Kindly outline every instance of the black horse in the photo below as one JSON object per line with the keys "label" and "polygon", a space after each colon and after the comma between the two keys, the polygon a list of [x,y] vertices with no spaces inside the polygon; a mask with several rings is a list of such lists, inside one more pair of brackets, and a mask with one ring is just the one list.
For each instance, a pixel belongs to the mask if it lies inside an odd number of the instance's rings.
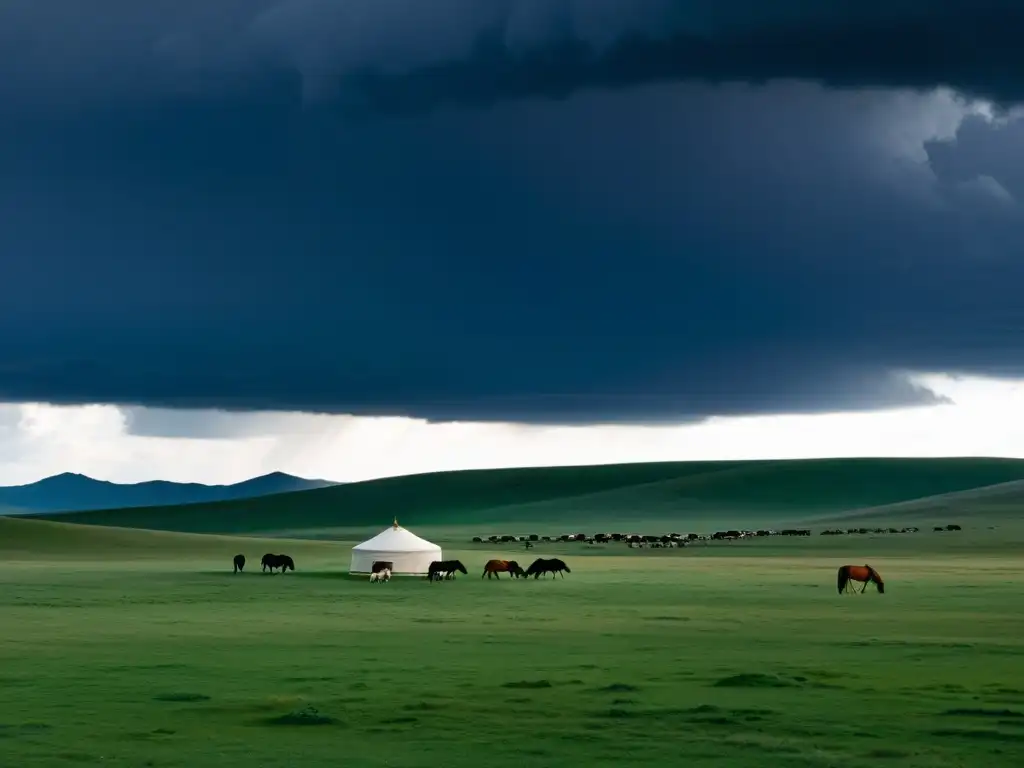
{"label": "black horse", "polygon": [[243,572],[246,560],[245,556],[242,554],[237,554],[233,559],[233,572]]}
{"label": "black horse", "polygon": [[431,581],[446,579],[444,580],[453,579],[456,572],[461,572],[464,574],[469,574],[464,565],[458,560],[451,560],[449,561],[434,561],[429,565],[427,578]]}
{"label": "black horse", "polygon": [[549,559],[541,558],[537,558],[529,567],[525,573],[525,577],[533,576],[536,580],[542,574],[550,573],[555,574],[560,574],[564,579],[564,573],[571,573],[571,570],[562,559],[554,558]]}
{"label": "black horse", "polygon": [[288,570],[295,570],[293,559],[290,556],[282,554],[274,554],[268,553],[263,556],[261,563],[262,568],[264,572],[269,568],[272,574],[275,568],[280,568],[282,573]]}

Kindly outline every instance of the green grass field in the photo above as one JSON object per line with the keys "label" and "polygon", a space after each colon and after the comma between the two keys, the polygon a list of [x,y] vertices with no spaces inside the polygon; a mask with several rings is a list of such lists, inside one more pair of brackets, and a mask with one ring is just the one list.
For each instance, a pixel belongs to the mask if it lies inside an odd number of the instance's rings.
{"label": "green grass field", "polygon": [[[464,543],[476,529],[435,528],[446,555],[462,558],[471,574],[442,585],[406,578],[374,586],[345,576],[352,542],[280,541],[166,533],[0,519],[0,764],[15,766],[386,766],[397,768],[507,764],[546,766],[685,764],[732,766],[845,766],[859,764],[913,766],[1019,766],[1024,755],[1024,624],[1020,527],[975,518],[965,531],[948,534],[790,539],[713,544],[685,550],[634,550],[577,544],[543,545],[532,553]],[[478,578],[485,559],[502,554],[522,559],[558,552],[574,570],[566,579],[492,582]],[[887,580],[887,594],[836,595],[835,568],[844,561],[876,566]],[[257,560],[265,550],[293,554],[299,570],[282,576],[260,574]],[[231,555],[245,552],[252,572],[231,574]]]}

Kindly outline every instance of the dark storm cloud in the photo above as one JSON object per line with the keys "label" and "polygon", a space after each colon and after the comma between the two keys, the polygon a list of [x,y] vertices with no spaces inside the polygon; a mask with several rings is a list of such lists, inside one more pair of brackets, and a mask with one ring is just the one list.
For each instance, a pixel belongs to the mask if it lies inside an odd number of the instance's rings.
{"label": "dark storm cloud", "polygon": [[[905,368],[1011,373],[1024,326],[1016,292],[1024,267],[1013,256],[1024,248],[1016,171],[1018,123],[966,122],[950,142],[965,107],[949,99],[883,91],[833,91],[788,82],[756,87],[664,84],[576,94],[562,101],[514,99],[485,110],[433,110],[411,118],[338,119],[337,110],[302,107],[301,95],[332,107],[331,84],[360,69],[392,72],[360,97],[405,109],[405,87],[434,65],[471,60],[480,31],[504,22],[508,38],[531,49],[569,29],[609,51],[628,29],[654,31],[677,3],[618,3],[534,4],[465,2],[440,33],[401,3],[125,3],[106,15],[40,16],[37,2],[0,4],[0,87],[7,94],[0,123],[0,328],[0,399],[318,411],[553,422],[681,420],[715,414],[872,408],[934,399],[891,372]],[[690,29],[743,22],[740,5],[707,5]],[[137,431],[160,429],[135,413]],[[446,85],[441,101],[469,93]],[[343,6],[365,14],[334,17]],[[1005,145],[1003,163],[988,147]]]}
{"label": "dark storm cloud", "polygon": [[[891,158],[877,155],[869,140],[892,106],[797,85],[764,89],[673,86],[487,111],[341,126],[227,105],[190,112],[134,112],[132,120],[66,122],[9,138],[2,204],[16,214],[0,235],[7,260],[0,319],[15,332],[0,339],[0,394],[9,398],[307,410],[534,421],[653,421],[720,413],[877,407],[929,398],[884,372],[892,367],[983,368],[1000,363],[1017,346],[1017,260],[978,262],[960,245],[978,241],[976,214],[921,203],[873,177]],[[1019,218],[999,225],[1007,254],[1021,243]],[[930,193],[954,187],[968,171],[935,181],[921,166]]]}
{"label": "dark storm cloud", "polygon": [[685,79],[760,81],[783,78],[809,79],[832,85],[930,88],[939,84],[998,101],[1015,102],[1022,98],[1024,7],[1015,0],[879,0],[764,3],[757,0],[487,0],[221,0],[215,4],[199,0],[100,0],[86,4],[73,0],[9,0],[0,6],[0,93],[43,104],[100,101],[127,95],[147,99],[167,94],[236,92],[275,81],[289,71],[307,97],[358,112],[403,112],[427,110],[446,103],[480,104],[531,96],[562,97],[584,87],[622,87]]}
{"label": "dark storm cloud", "polygon": [[954,2],[937,11],[934,3],[863,3],[804,18],[769,13],[761,20],[757,12],[717,21],[693,20],[691,5],[677,2],[655,34],[628,29],[601,47],[566,27],[564,33],[511,50],[501,28],[487,31],[475,44],[470,55],[393,74],[370,69],[348,73],[334,92],[351,92],[350,111],[413,113],[434,108],[441,104],[484,105],[509,99],[540,96],[560,98],[586,87],[620,88],[657,82],[697,79],[713,82],[803,79],[838,87],[902,87],[924,89],[942,85],[1007,106],[1024,101],[1024,49],[1019,42],[1024,31],[1024,7],[1012,0],[991,0],[987,2]]}

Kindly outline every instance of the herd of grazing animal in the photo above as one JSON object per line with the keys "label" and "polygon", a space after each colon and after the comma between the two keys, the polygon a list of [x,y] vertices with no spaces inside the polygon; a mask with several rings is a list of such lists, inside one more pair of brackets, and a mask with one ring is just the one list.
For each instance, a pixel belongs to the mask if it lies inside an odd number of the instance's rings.
{"label": "herd of grazing animal", "polygon": [[[536,579],[549,573],[563,577],[572,571],[565,562],[558,558],[536,558],[525,571],[516,561],[495,559],[489,560],[485,565],[481,578],[500,578],[500,573],[508,573],[510,578],[525,579],[532,576]],[[840,567],[837,573],[837,593],[857,592],[854,582],[864,584],[858,592],[863,594],[869,584],[874,583],[879,594],[884,594],[885,584],[878,571],[868,564],[860,565],[847,564]],[[428,568],[427,580],[431,582],[454,579],[456,573],[469,574],[461,560],[442,561],[433,561]],[[283,573],[289,570],[295,571],[294,560],[289,555],[266,553],[261,560],[262,571],[273,573],[278,567]],[[369,583],[384,583],[390,581],[394,563],[390,561],[376,561],[372,564]],[[233,559],[233,573],[243,572],[246,561],[244,554],[238,554]]]}
{"label": "herd of grazing animal", "polygon": [[[261,563],[262,569],[265,573],[268,569],[272,574],[277,567],[283,573],[288,570],[294,571],[295,567],[293,559],[289,555],[267,553],[262,558]],[[233,557],[233,573],[244,572],[246,560],[244,554],[239,554]]]}
{"label": "herd of grazing animal", "polygon": [[[522,535],[496,535],[472,537],[472,544],[498,544],[521,543],[528,549],[539,543],[581,543],[592,545],[623,543],[630,548],[682,548],[698,543],[772,537],[808,537],[812,535],[812,529],[788,529],[779,530],[769,529],[747,530],[722,530],[709,534],[685,533],[674,533],[651,535],[618,532],[589,534],[583,533],[562,534],[558,536]],[[910,527],[838,528],[821,530],[818,534],[828,536],[843,535],[908,534],[920,532],[920,527]],[[934,532],[959,531],[963,528],[957,524],[933,527]]]}
{"label": "herd of grazing animal", "polygon": [[535,579],[548,573],[561,575],[564,579],[564,573],[571,573],[571,569],[561,560],[557,558],[538,558],[524,571],[516,561],[502,560],[489,560],[485,565],[481,578],[500,578],[500,573],[508,573],[511,578],[527,578],[532,575]]}

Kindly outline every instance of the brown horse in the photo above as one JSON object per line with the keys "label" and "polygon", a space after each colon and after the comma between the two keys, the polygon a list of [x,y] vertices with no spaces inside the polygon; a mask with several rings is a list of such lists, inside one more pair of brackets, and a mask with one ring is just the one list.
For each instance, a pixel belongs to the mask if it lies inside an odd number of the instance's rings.
{"label": "brown horse", "polygon": [[524,575],[524,571],[516,561],[499,560],[496,559],[487,561],[481,579],[485,576],[488,578],[494,577],[500,579],[500,573],[503,572],[509,573],[510,577],[519,578]]}
{"label": "brown horse", "polygon": [[[865,591],[869,583],[874,582],[879,593],[883,594],[885,590],[883,580],[879,573],[869,565],[843,565],[838,569],[837,578],[837,588],[839,594],[843,594],[845,590],[851,589],[850,582],[863,582],[860,594]],[[852,591],[856,592],[856,588],[852,586]]]}

